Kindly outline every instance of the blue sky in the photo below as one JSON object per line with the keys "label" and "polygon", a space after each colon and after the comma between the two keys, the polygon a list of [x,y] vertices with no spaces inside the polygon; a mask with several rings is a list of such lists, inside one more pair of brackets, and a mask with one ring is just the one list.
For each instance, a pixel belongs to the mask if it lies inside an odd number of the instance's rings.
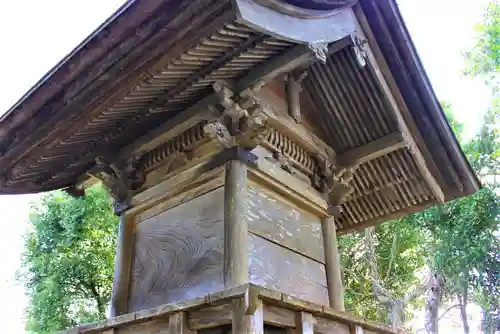
{"label": "blue sky", "polygon": [[[115,10],[125,1],[121,0],[47,0],[43,1],[25,0],[3,2],[0,14],[0,41],[3,49],[0,58],[0,72],[2,76],[0,83],[0,115],[14,103],[45,73],[76,46]],[[481,83],[462,77],[460,71],[464,63],[460,52],[474,44],[473,26],[482,19],[483,10],[486,6],[488,0],[398,0],[401,10],[428,74],[439,99],[450,102],[457,118],[465,124],[466,134],[471,135],[475,132],[480,124],[481,116],[489,105],[489,91]],[[0,200],[0,209],[3,227],[0,236],[0,254],[2,254],[2,270],[0,274],[0,295],[4,302],[0,303],[0,321],[5,332],[14,334],[24,333],[23,310],[27,304],[23,289],[14,281],[14,274],[19,265],[19,258],[22,251],[22,235],[27,227],[28,203],[34,196],[2,196]]]}

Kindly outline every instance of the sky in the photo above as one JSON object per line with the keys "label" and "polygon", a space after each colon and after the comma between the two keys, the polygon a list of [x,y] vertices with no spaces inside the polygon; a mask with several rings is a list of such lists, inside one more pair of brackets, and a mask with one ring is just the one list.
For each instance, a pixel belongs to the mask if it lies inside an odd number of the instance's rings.
{"label": "sky", "polygon": [[[0,41],[2,48],[0,55],[0,115],[8,109],[48,71],[96,28],[122,4],[124,0],[46,0],[42,1],[28,0],[2,1],[0,13]],[[398,0],[404,18],[431,82],[439,99],[451,103],[456,117],[465,124],[466,136],[472,136],[480,125],[482,115],[486,110],[490,102],[489,91],[481,82],[463,78],[460,74],[464,64],[461,51],[471,47],[474,42],[473,26],[480,21],[488,0]],[[13,334],[24,333],[23,313],[27,303],[23,288],[14,279],[15,273],[20,264],[20,257],[23,247],[22,235],[28,227],[29,202],[37,196],[0,196],[0,209],[3,227],[0,236],[0,254],[2,254],[2,265],[0,273],[0,295],[3,302],[0,305],[0,321],[5,332]]]}

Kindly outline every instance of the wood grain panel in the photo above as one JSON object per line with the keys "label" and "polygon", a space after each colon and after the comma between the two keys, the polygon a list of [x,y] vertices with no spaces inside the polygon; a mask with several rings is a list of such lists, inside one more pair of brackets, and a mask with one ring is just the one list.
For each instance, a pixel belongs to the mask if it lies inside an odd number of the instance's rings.
{"label": "wood grain panel", "polygon": [[297,298],[323,305],[328,305],[328,295],[326,285],[326,279],[325,268],[323,264],[310,259],[278,245],[256,235],[249,235],[249,254],[250,258],[249,273],[249,279],[251,283],[279,291]]}
{"label": "wood grain panel", "polygon": [[264,191],[260,186],[253,184],[248,187],[247,206],[247,217],[249,228],[251,232],[311,258],[324,264],[324,257],[322,233],[322,227],[319,218],[298,209],[275,196],[268,191]]}
{"label": "wood grain panel", "polygon": [[131,284],[129,304],[129,312],[153,307],[170,302],[194,298],[218,291],[223,289],[222,269],[224,236],[223,225],[223,203],[224,191],[222,187],[139,223],[136,228],[136,236],[135,253],[131,276]]}

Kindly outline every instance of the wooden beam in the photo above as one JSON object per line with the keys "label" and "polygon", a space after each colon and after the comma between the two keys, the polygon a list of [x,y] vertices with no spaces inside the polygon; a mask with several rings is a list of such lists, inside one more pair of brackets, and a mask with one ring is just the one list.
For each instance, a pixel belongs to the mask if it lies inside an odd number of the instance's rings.
{"label": "wooden beam", "polygon": [[130,145],[120,152],[119,157],[123,157],[140,152],[148,151],[158,146],[172,138],[178,135],[204,120],[211,119],[214,115],[209,106],[219,103],[220,99],[214,92],[190,107],[176,115],[167,121],[136,140]]}
{"label": "wooden beam", "polygon": [[342,281],[340,266],[340,256],[338,250],[336,231],[335,222],[335,218],[330,216],[323,219],[322,224],[323,239],[325,256],[325,265],[327,281],[327,285],[330,307],[335,310],[341,311],[345,311]]}
{"label": "wooden beam", "polygon": [[362,164],[388,154],[395,151],[406,147],[405,141],[400,133],[393,133],[369,143],[337,156],[337,166],[342,167],[348,167]]}
{"label": "wooden beam", "polygon": [[[279,75],[285,74],[302,67],[307,67],[317,60],[314,55],[314,53],[308,45],[297,45],[289,51],[280,56],[275,57],[253,69],[241,79],[237,83],[235,86],[237,91],[241,92],[248,88],[256,86],[270,81]],[[328,53],[332,54],[352,44],[351,38],[344,38],[329,46]]]}
{"label": "wooden beam", "polygon": [[224,261],[223,274],[225,287],[228,288],[247,283],[248,279],[249,258],[248,257],[248,227],[246,219],[246,203],[247,181],[247,166],[239,160],[231,160],[227,162],[226,168],[224,204]]}
{"label": "wooden beam", "polygon": [[379,48],[376,40],[373,34],[361,8],[356,4],[354,11],[360,25],[358,33],[359,37],[364,38],[369,42],[363,48],[367,56],[367,62],[372,69],[379,82],[382,91],[386,97],[392,111],[396,119],[399,129],[403,135],[408,146],[415,160],[417,167],[434,195],[439,202],[443,203],[449,195],[450,191],[432,157],[406,104],[401,94],[393,76]]}

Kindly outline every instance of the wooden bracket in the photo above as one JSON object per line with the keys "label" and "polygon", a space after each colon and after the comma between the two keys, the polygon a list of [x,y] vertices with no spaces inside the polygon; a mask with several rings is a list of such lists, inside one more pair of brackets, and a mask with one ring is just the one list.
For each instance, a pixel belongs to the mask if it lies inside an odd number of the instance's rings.
{"label": "wooden bracket", "polygon": [[131,196],[131,192],[141,187],[145,181],[145,175],[144,171],[140,169],[140,164],[141,156],[137,155],[128,159],[128,160],[123,168],[119,168],[115,165],[110,163],[102,157],[98,157],[95,159],[97,168],[95,173],[91,174],[102,182],[113,200],[113,206],[115,214],[119,215],[129,207],[129,203]]}
{"label": "wooden bracket", "polygon": [[223,110],[219,113],[214,113],[214,119],[206,124],[204,129],[209,136],[219,139],[224,147],[229,147],[237,145],[246,148],[251,148],[256,146],[266,135],[269,129],[266,125],[267,116],[262,112],[262,108],[259,100],[252,94],[247,91],[243,96],[236,93],[224,83],[216,82],[213,87],[220,99],[220,105]]}
{"label": "wooden bracket", "polygon": [[318,169],[315,174],[315,184],[318,189],[324,196],[328,198],[329,203],[334,207],[340,205],[354,190],[351,185],[354,174],[359,165],[357,164],[345,167],[338,167],[333,165],[328,161],[321,157],[317,157],[318,164],[317,162]]}
{"label": "wooden bracket", "polygon": [[308,74],[307,70],[300,71],[296,70],[286,75],[286,90],[287,94],[288,110],[291,117],[299,124],[301,120],[300,103],[300,94],[303,90],[302,86],[302,82]]}

